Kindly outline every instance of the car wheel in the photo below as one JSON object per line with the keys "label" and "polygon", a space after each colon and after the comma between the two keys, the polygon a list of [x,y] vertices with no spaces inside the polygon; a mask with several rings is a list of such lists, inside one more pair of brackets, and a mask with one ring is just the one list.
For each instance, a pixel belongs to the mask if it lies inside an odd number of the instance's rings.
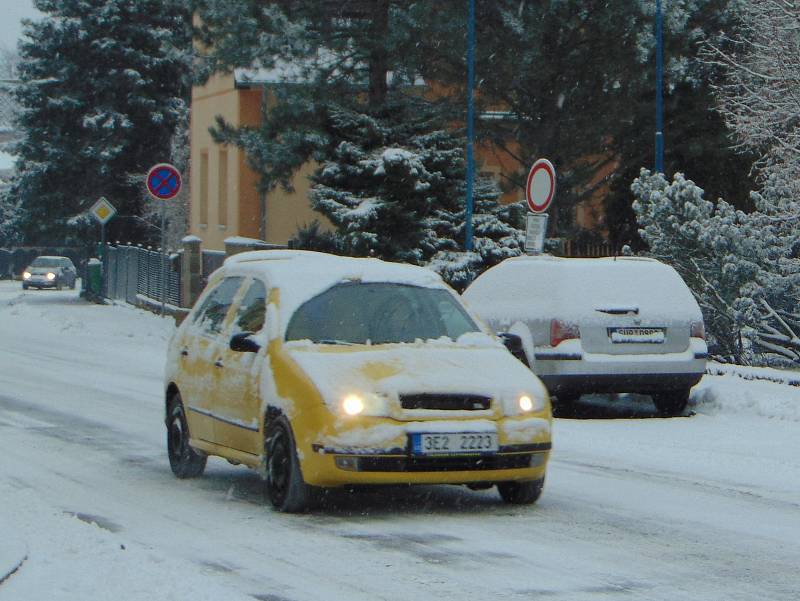
{"label": "car wheel", "polygon": [[501,482],[497,484],[499,493],[503,501],[510,504],[527,505],[534,504],[539,498],[543,489],[544,479],[533,481],[521,481]]}
{"label": "car wheel", "polygon": [[686,389],[652,394],[652,399],[655,406],[661,415],[666,416],[674,416],[682,414],[688,403],[690,389]]}
{"label": "car wheel", "polygon": [[196,452],[189,444],[190,434],[180,394],[176,393],[170,400],[168,410],[167,435],[167,447],[170,466],[175,476],[182,479],[198,477],[203,473],[207,460],[207,456]]}
{"label": "car wheel", "polygon": [[73,278],[70,284],[70,289],[74,290],[76,286],[76,278]]}
{"label": "car wheel", "polygon": [[22,285],[22,289],[25,290],[27,290],[29,287],[29,285],[24,283]]}
{"label": "car wheel", "polygon": [[266,468],[265,497],[277,510],[290,513],[302,512],[309,508],[313,495],[313,488],[305,483],[301,471],[295,443],[289,423],[284,416],[272,419],[267,427],[265,435]]}

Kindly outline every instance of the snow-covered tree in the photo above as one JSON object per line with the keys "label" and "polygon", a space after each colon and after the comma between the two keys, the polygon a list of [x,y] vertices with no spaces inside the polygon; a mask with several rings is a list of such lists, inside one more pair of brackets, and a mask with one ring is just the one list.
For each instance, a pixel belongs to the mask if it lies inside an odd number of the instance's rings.
{"label": "snow-covered tree", "polygon": [[[723,37],[715,44],[710,43],[705,46],[707,62],[721,69],[721,76],[717,78],[715,88],[719,102],[718,109],[730,127],[738,144],[737,149],[755,151],[758,157],[755,166],[765,187],[764,197],[798,198],[800,191],[800,98],[797,93],[800,83],[800,3],[783,0],[759,0],[740,3],[738,34]],[[792,213],[797,215],[797,209],[793,206]]]}
{"label": "snow-covered tree", "polygon": [[81,232],[69,224],[86,223],[79,217],[101,196],[105,196],[120,212],[110,224],[112,239],[137,240],[152,233],[137,222],[144,208],[140,187],[131,176],[142,175],[153,163],[170,161],[170,140],[185,114],[190,86],[190,14],[188,0],[139,0],[135,2],[110,2],[106,0],[35,0],[35,6],[45,17],[25,25],[18,71],[22,83],[16,94],[23,109],[19,122],[24,137],[16,146],[19,171],[10,193],[21,202],[21,231],[30,243],[63,241]]}
{"label": "snow-covered tree", "polygon": [[490,180],[477,179],[474,227],[475,251],[465,256],[459,252],[464,243],[464,210],[465,180],[464,139],[458,133],[435,128],[436,116],[423,100],[403,100],[377,116],[339,109],[331,111],[327,120],[326,138],[332,141],[329,158],[315,175],[311,196],[312,204],[337,227],[338,247],[345,253],[422,264],[429,263],[457,286],[466,285],[479,271],[503,258],[521,253],[521,232],[498,218],[498,189]]}
{"label": "snow-covered tree", "polygon": [[761,361],[763,356],[800,363],[800,312],[796,309],[800,295],[800,262],[796,259],[800,234],[793,232],[769,204],[765,204],[756,196],[757,211],[749,213],[741,212],[720,198],[716,203],[704,199],[704,191],[679,173],[670,184],[662,175],[643,170],[631,187],[636,199],[633,206],[642,229],[640,233],[649,246],[651,255],[671,265],[679,272],[695,295],[702,310],[707,330],[718,347],[717,356],[741,362]]}

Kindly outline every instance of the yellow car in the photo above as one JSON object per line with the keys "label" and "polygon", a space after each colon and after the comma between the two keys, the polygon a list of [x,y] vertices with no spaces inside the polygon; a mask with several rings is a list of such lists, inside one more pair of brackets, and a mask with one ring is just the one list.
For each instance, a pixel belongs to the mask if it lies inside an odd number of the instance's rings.
{"label": "yellow car", "polygon": [[166,416],[168,456],[174,474],[182,479],[201,475],[210,454],[259,470],[264,476],[266,497],[279,511],[304,511],[325,487],[400,484],[464,484],[476,489],[496,486],[506,503],[533,504],[541,494],[551,443],[551,407],[547,391],[535,375],[517,359],[465,308],[457,294],[429,269],[371,259],[344,258],[310,251],[253,251],[230,257],[211,277],[208,286],[169,344],[166,373]]}

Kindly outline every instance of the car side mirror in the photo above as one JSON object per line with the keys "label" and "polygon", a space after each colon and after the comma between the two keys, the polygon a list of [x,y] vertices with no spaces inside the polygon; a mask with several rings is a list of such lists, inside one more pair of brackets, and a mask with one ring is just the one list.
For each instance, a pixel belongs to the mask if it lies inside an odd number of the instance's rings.
{"label": "car side mirror", "polygon": [[521,337],[515,334],[506,332],[498,334],[498,336],[509,351],[510,353],[528,367],[530,367],[524,349]]}
{"label": "car side mirror", "polygon": [[260,350],[261,346],[252,338],[253,332],[242,332],[233,335],[230,340],[230,349],[237,352],[249,352],[256,353]]}

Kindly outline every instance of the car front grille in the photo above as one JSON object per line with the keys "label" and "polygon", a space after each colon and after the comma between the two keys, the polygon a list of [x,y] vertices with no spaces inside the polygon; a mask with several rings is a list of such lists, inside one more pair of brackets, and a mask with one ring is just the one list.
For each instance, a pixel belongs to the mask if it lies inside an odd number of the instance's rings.
{"label": "car front grille", "polygon": [[376,457],[364,456],[355,458],[354,471],[369,472],[433,472],[456,471],[477,471],[526,468],[531,466],[532,453],[523,453],[519,454],[476,456],[418,457]]}
{"label": "car front grille", "polygon": [[402,408],[408,410],[422,409],[427,410],[486,410],[490,408],[491,403],[491,399],[485,396],[468,394],[439,394],[423,393],[421,394],[408,394],[400,395],[400,400]]}

